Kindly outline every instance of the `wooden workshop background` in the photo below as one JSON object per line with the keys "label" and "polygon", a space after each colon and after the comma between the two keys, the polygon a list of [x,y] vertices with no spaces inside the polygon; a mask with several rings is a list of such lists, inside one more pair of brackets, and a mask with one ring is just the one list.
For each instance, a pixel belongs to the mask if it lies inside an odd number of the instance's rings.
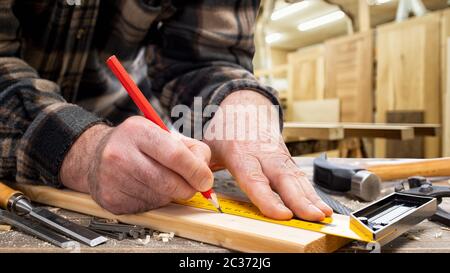
{"label": "wooden workshop background", "polygon": [[[285,110],[285,122],[323,122],[331,124],[340,122],[357,123],[425,123],[441,125],[441,136],[427,137],[406,141],[377,139],[366,139],[363,143],[368,152],[367,156],[380,157],[430,157],[450,156],[450,80],[450,53],[450,11],[447,1],[422,1],[430,11],[425,15],[418,17],[412,17],[401,22],[395,22],[395,0],[390,9],[370,6],[366,0],[344,1],[327,1],[339,5],[345,11],[352,13],[353,26],[342,35],[325,39],[317,43],[294,49],[271,47],[271,68],[260,69],[256,66],[255,75],[261,80],[274,79],[285,83],[276,85]],[[333,154],[342,156],[342,151],[338,150]]]}

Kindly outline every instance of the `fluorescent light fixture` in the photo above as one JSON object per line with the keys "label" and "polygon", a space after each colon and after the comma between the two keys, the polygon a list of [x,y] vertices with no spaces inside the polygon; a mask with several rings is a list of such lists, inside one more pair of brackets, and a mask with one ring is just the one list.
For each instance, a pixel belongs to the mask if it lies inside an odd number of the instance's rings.
{"label": "fluorescent light fixture", "polygon": [[280,33],[270,33],[272,34],[268,34],[265,38],[266,43],[270,44],[280,40],[282,38],[282,34]]}
{"label": "fluorescent light fixture", "polygon": [[322,26],[341,19],[345,17],[345,13],[339,10],[313,19],[309,20],[298,25],[298,29],[301,31],[306,31]]}
{"label": "fluorescent light fixture", "polygon": [[307,7],[310,3],[307,1],[301,1],[303,2],[299,2],[292,4],[288,5],[274,11],[271,16],[271,20],[274,21],[278,20],[282,18],[297,12]]}
{"label": "fluorescent light fixture", "polygon": [[391,1],[392,0],[373,0],[371,4],[374,5],[381,5]]}

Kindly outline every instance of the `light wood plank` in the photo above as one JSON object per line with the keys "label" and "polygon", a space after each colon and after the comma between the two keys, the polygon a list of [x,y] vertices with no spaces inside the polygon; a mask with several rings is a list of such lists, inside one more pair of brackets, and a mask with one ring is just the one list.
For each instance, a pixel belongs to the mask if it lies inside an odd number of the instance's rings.
{"label": "light wood plank", "polygon": [[324,48],[322,44],[301,49],[293,53],[288,54],[288,80],[289,84],[287,96],[287,111],[286,116],[287,120],[292,121],[293,117],[293,102],[301,100],[316,100],[324,98],[325,74]]}
{"label": "light wood plank", "polygon": [[365,32],[329,40],[325,44],[326,79],[325,94],[325,98],[339,98],[341,103],[341,121],[346,122],[373,122],[373,44],[372,31]]}
{"label": "light wood plank", "polygon": [[358,0],[358,18],[359,30],[360,32],[364,32],[370,30],[371,26],[370,6],[369,5],[367,0]]}
{"label": "light wood plank", "polygon": [[315,100],[301,101],[297,101],[293,103],[293,120],[296,122],[340,122],[340,103],[339,99],[326,99],[324,100]]}
{"label": "light wood plank", "polygon": [[[441,123],[440,85],[440,13],[437,12],[403,22],[384,25],[377,29],[377,55],[378,59],[376,104],[377,108],[376,122],[386,122],[386,111],[406,110],[425,111],[425,123]],[[437,157],[440,153],[440,144],[438,138],[425,138],[425,157]],[[376,140],[375,157],[384,157],[386,152],[385,140]]]}
{"label": "light wood plank", "polygon": [[284,124],[283,135],[285,141],[298,140],[301,138],[304,138],[320,140],[339,140],[344,138],[344,130],[342,126],[338,125],[334,125],[318,123],[310,124],[312,123],[306,123],[288,122]]}
{"label": "light wood plank", "polygon": [[216,245],[243,252],[333,252],[346,244],[350,240],[319,233],[236,216],[224,214],[173,204],[141,214],[116,216],[98,206],[88,195],[64,190],[60,190],[44,186],[34,186],[21,184],[14,186],[36,202],[103,218],[116,219],[125,223],[138,225],[166,232],[173,232],[178,236]]}
{"label": "light wood plank", "polygon": [[284,125],[283,136],[290,137],[301,137],[303,132],[319,134],[319,131],[327,132],[326,129],[334,129],[343,128],[343,138],[357,137],[378,138],[407,140],[415,138],[415,133],[416,129],[421,135],[428,135],[426,134],[434,135],[438,129],[440,125],[432,124],[389,124],[381,123],[383,124],[375,123],[349,123],[341,122],[329,123],[319,122],[315,123],[299,122],[285,122]]}
{"label": "light wood plank", "polygon": [[443,145],[442,150],[444,156],[450,156],[450,66],[450,13],[450,9],[446,9],[442,14],[442,21],[441,27],[442,31],[441,40],[441,55],[442,64],[441,62],[442,75],[441,79],[442,91],[443,121],[443,132],[442,141]]}

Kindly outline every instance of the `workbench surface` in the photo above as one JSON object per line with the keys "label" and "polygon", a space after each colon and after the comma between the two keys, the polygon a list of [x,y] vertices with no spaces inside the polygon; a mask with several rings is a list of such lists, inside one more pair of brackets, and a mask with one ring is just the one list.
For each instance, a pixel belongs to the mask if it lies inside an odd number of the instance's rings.
{"label": "workbench surface", "polygon": [[[75,252],[122,252],[126,253],[143,252],[231,252],[226,249],[198,242],[177,237],[167,243],[152,238],[149,240],[128,240],[118,241],[111,239],[105,244],[92,248],[81,246],[81,249],[75,249],[69,250],[58,248],[40,240],[13,230],[12,231],[0,232],[0,252],[66,252],[70,251]],[[450,229],[429,221],[425,221],[413,228],[408,232],[382,248],[382,252],[450,252]],[[226,193],[229,195],[244,197],[231,178],[228,172],[223,171],[216,173],[216,191]],[[88,224],[91,217],[68,211],[59,209],[57,213],[75,222],[86,225]],[[345,196],[333,196],[338,200],[345,204],[352,209],[356,209],[366,204],[350,199]],[[312,158],[297,158],[296,161],[310,177],[312,173]],[[392,186],[396,183],[384,183],[383,195],[392,192]],[[445,210],[450,210],[450,200],[444,200],[441,205]],[[340,250],[342,252],[351,252],[356,251],[350,245]],[[349,162],[349,159],[338,159],[339,162]],[[366,158],[365,162],[374,162],[375,160],[367,160]],[[450,185],[448,181],[444,181],[445,185]],[[350,160],[352,163],[356,160]]]}

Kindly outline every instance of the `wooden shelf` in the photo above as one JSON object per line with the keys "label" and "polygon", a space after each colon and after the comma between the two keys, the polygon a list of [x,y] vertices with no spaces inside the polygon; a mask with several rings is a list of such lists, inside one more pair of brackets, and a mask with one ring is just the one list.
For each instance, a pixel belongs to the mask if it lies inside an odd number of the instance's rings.
{"label": "wooden shelf", "polygon": [[440,133],[440,125],[436,124],[396,124],[374,123],[310,123],[286,122],[284,125],[284,129],[283,136],[286,138],[305,138],[333,140],[356,137],[365,138],[380,138],[389,139],[408,140],[413,139],[418,136],[438,136]]}

